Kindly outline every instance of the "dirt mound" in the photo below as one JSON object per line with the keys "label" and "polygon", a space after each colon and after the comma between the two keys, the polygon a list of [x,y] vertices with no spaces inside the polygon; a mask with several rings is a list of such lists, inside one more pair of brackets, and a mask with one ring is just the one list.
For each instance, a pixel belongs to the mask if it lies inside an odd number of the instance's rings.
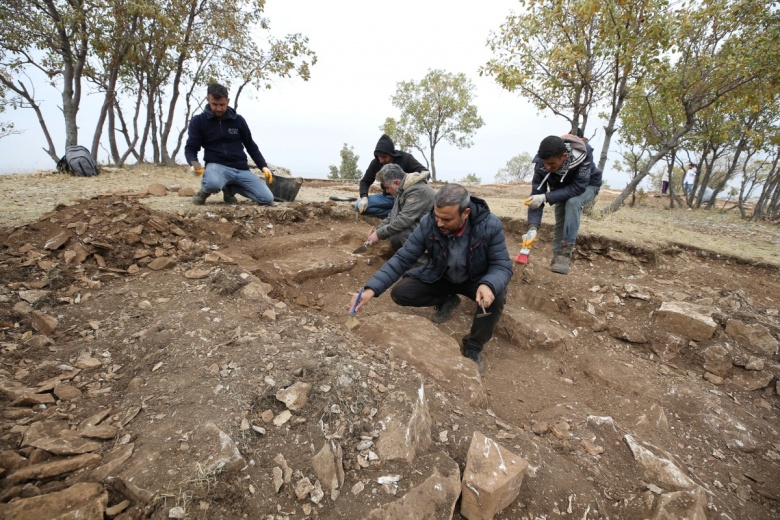
{"label": "dirt mound", "polygon": [[[194,210],[156,211],[134,197],[111,195],[62,206],[29,224],[0,231],[3,286],[0,290],[2,433],[0,440],[0,508],[74,491],[75,484],[99,483],[81,498],[99,510],[111,507],[116,518],[167,518],[180,513],[188,518],[368,518],[372,511],[407,496],[447,457],[463,471],[473,432],[481,432],[531,463],[518,498],[496,518],[686,516],[775,518],[779,515],[780,431],[777,396],[780,278],[777,268],[742,264],[691,248],[654,248],[591,236],[580,241],[570,276],[550,273],[548,244],[540,244],[525,267],[517,265],[497,335],[486,348],[487,372],[479,381],[485,398],[481,405],[429,373],[382,344],[370,331],[394,322],[398,342],[414,335],[401,324],[428,317],[426,309],[398,308],[388,297],[378,298],[359,316],[363,325],[353,333],[343,327],[350,295],[388,258],[386,248],[354,256],[372,223],[355,219],[349,204],[302,202],[271,207],[208,205]],[[430,419],[430,445],[411,463],[386,457],[378,447],[390,416],[406,414],[423,388]],[[419,357],[435,344],[458,341],[470,325],[475,305],[465,301],[448,323],[416,327]],[[673,484],[643,463],[651,451],[686,477]],[[510,251],[517,251],[523,223],[505,220]],[[334,492],[320,459],[338,460]]]}

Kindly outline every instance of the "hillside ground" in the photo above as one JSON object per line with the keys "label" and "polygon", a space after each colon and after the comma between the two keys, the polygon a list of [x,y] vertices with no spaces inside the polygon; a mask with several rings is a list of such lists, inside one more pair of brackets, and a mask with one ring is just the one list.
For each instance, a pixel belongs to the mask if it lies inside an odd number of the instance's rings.
{"label": "hillside ground", "polygon": [[[306,179],[295,202],[260,208],[243,199],[237,207],[223,205],[218,195],[199,208],[176,193],[199,182],[182,169],[105,170],[98,178],[81,179],[46,173],[1,177],[0,245],[0,379],[36,388],[85,358],[101,360],[99,369],[68,377],[81,396],[51,405],[52,413],[72,427],[105,409],[122,430],[101,451],[132,441],[138,452],[160,456],[142,461],[157,497],[147,504],[133,502],[134,517],[167,518],[170,507],[184,506],[188,518],[364,518],[369,510],[395,498],[375,483],[378,475],[402,473],[400,496],[414,480],[414,469],[364,464],[356,447],[371,425],[372,411],[393,393],[419,385],[420,376],[379,349],[364,326],[354,332],[344,328],[350,297],[389,257],[386,248],[352,256],[376,221],[356,217],[348,202],[332,202],[328,197],[356,195],[357,183]],[[481,431],[532,464],[519,496],[498,518],[649,518],[657,488],[641,472],[624,439],[628,433],[666,452],[706,492],[707,518],[777,518],[780,514],[779,354],[757,355],[724,332],[729,319],[763,326],[775,341],[780,337],[780,231],[777,226],[741,221],[734,214],[668,208],[668,199],[650,193],[635,207],[584,219],[571,274],[562,277],[549,271],[552,213],[548,208],[539,241],[526,265],[516,264],[507,299],[521,321],[525,315],[565,331],[569,339],[554,348],[535,348],[501,328],[484,350],[487,368],[481,379],[488,401],[479,407],[429,381],[435,444],[463,468],[472,431]],[[270,475],[280,453],[300,477],[307,474],[308,459],[321,447],[323,421],[342,428],[346,479],[341,497],[307,508],[290,492],[275,493]],[[238,479],[205,474],[188,462],[196,427],[210,420],[233,437],[251,466]],[[708,340],[675,339],[659,328],[655,315],[663,302],[684,302],[710,309],[719,330]],[[525,226],[525,185],[469,186],[504,220],[510,254],[517,254]],[[282,428],[265,421],[285,409],[272,393],[300,379],[312,385],[312,403]],[[30,456],[33,450],[20,448],[20,434],[31,422],[7,400],[0,402],[0,450]],[[77,472],[17,486],[1,481],[0,502],[57,489],[90,478],[89,473]],[[428,317],[427,309],[398,308],[387,295],[372,301],[359,318],[366,324],[389,313]],[[470,325],[475,304],[466,301],[437,332],[459,340]],[[32,308],[57,318],[50,341],[34,342]],[[264,283],[269,298],[249,304],[238,295],[253,277]],[[715,346],[728,353],[729,364],[713,369]],[[26,311],[19,303],[31,291],[42,291]],[[172,257],[175,265],[151,270],[154,259]],[[109,504],[119,503],[129,494],[112,488]],[[146,193],[152,183],[167,187],[164,197]],[[61,249],[51,242],[65,231],[69,240]],[[615,194],[605,190],[596,207],[603,207]],[[339,384],[347,376],[357,383],[345,390]],[[361,481],[363,494],[346,493]],[[585,445],[603,448],[598,455],[583,449]],[[343,411],[338,421],[332,415],[335,404]],[[245,425],[263,426],[261,436]]]}

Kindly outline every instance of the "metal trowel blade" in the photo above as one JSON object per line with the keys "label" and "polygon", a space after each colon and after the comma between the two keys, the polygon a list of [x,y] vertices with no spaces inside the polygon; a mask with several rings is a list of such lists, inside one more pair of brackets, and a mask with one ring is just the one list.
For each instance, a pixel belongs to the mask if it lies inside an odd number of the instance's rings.
{"label": "metal trowel blade", "polygon": [[353,254],[358,254],[365,253],[371,246],[370,242],[365,242],[365,243],[353,251]]}
{"label": "metal trowel blade", "polygon": [[358,319],[353,315],[350,315],[345,324],[348,329],[350,330],[354,330],[359,327],[360,323]]}

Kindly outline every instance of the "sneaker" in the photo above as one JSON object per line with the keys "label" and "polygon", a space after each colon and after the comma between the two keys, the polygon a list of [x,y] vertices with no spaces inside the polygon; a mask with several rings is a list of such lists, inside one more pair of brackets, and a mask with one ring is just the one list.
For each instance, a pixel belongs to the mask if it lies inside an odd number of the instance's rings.
{"label": "sneaker", "polygon": [[431,318],[431,321],[437,324],[443,323],[450,319],[455,309],[460,305],[461,301],[459,295],[449,295],[441,305],[435,307],[436,311]]}
{"label": "sneaker", "polygon": [[464,357],[468,358],[476,363],[478,372],[479,374],[483,374],[485,367],[483,359],[481,352],[473,351],[467,351],[463,353]]}
{"label": "sneaker", "polygon": [[203,192],[199,190],[193,197],[192,199],[192,203],[196,205],[204,205],[209,195],[209,194]]}

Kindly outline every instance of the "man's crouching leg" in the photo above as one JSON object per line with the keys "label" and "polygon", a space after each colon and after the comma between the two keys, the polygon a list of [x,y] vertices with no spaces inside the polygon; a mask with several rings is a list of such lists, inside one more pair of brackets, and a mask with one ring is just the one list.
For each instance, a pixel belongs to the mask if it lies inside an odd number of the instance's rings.
{"label": "man's crouching leg", "polygon": [[506,291],[496,295],[494,301],[490,306],[485,308],[486,316],[482,316],[482,311],[481,307],[477,306],[470,333],[462,338],[461,354],[475,362],[477,366],[479,373],[483,372],[485,367],[482,352],[484,345],[491,339],[494,329],[501,317],[506,299]]}
{"label": "man's crouching leg", "polygon": [[[424,307],[439,306],[452,297],[457,298],[460,303],[459,297],[453,293],[451,285],[446,283],[426,283],[406,275],[397,283],[393,287],[391,291],[391,297],[395,303],[401,306]],[[457,305],[454,305],[450,311],[451,313]]]}

